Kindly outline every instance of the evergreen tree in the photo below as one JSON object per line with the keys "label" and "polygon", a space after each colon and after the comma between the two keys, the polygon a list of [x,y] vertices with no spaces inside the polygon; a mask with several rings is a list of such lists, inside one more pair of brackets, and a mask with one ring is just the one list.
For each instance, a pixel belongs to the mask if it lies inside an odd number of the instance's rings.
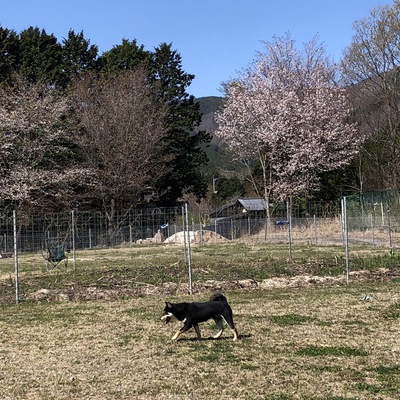
{"label": "evergreen tree", "polygon": [[123,39],[121,44],[115,46],[110,50],[105,52],[99,57],[97,62],[99,70],[103,73],[111,75],[119,72],[119,71],[136,69],[142,63],[149,59],[150,53],[144,50],[143,45],[138,47],[136,40],[130,41],[126,39]]}
{"label": "evergreen tree", "polygon": [[65,89],[72,79],[76,78],[86,71],[95,69],[96,65],[96,61],[98,53],[98,49],[96,45],[90,45],[90,40],[86,39],[85,38],[82,31],[76,34],[73,30],[69,30],[67,38],[63,39],[62,44],[62,57],[63,61],[62,64],[63,74],[62,87]]}
{"label": "evergreen tree", "polygon": [[171,168],[172,172],[158,182],[158,189],[160,194],[160,202],[164,205],[173,205],[185,193],[192,193],[199,197],[205,194],[207,185],[200,173],[199,167],[208,160],[202,145],[210,142],[210,135],[204,131],[195,131],[201,121],[201,114],[199,110],[199,105],[195,100],[193,96],[189,96],[186,91],[194,78],[194,75],[183,72],[181,55],[172,49],[172,44],[163,43],[154,50],[151,66],[151,75],[157,94],[169,107],[169,112],[167,118],[167,124],[170,132],[164,142],[164,151],[171,155]]}
{"label": "evergreen tree", "polygon": [[16,70],[19,60],[19,38],[16,32],[12,30],[7,29],[0,26],[0,84],[6,84],[10,83],[12,74]]}
{"label": "evergreen tree", "polygon": [[43,81],[55,85],[59,83],[62,79],[62,48],[53,34],[48,35],[44,29],[30,27],[20,33],[20,58],[18,68],[19,74],[30,82],[34,82]]}

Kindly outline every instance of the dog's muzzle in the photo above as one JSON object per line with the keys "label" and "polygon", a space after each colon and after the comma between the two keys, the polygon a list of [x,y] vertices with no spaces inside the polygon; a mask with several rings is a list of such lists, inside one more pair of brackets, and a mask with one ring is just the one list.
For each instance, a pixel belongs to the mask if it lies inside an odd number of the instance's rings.
{"label": "dog's muzzle", "polygon": [[167,313],[161,316],[161,320],[163,321],[165,325],[169,323],[173,315],[172,313]]}

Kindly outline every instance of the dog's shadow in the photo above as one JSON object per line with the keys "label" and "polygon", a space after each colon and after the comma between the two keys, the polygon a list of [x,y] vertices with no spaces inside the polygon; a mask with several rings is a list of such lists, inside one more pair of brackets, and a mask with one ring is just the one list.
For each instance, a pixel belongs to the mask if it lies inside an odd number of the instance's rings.
{"label": "dog's shadow", "polygon": [[[200,338],[194,337],[180,337],[178,341],[179,342],[193,342],[212,341],[233,341],[231,337],[225,336],[227,337],[223,337],[215,338],[211,336],[207,337],[203,337],[199,339]],[[251,337],[251,334],[242,334],[238,336],[238,340],[247,339]]]}

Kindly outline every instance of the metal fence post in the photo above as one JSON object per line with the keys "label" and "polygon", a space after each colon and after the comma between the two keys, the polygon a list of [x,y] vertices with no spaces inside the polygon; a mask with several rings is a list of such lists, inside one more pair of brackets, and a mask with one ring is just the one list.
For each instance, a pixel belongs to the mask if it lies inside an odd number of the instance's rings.
{"label": "metal fence post", "polygon": [[314,213],[313,220],[314,236],[314,244],[317,245],[317,227],[316,216]]}
{"label": "metal fence post", "polygon": [[[192,295],[192,275],[191,260],[191,256],[190,237],[190,233],[188,219],[188,208],[186,203],[185,206],[185,216],[187,235],[188,239],[187,254],[188,265],[189,283],[189,294]],[[184,231],[184,236],[185,234],[185,229]]]}
{"label": "metal fence post", "polygon": [[14,209],[13,214],[13,228],[14,248],[14,258],[15,278],[15,296],[16,304],[18,304],[19,300],[19,290],[18,269],[18,256],[17,235],[17,227],[16,212]]}
{"label": "metal fence post", "polygon": [[184,260],[184,264],[186,268],[188,265],[186,246],[186,238],[185,219],[185,207],[182,207],[182,224],[183,242],[183,246]]}
{"label": "metal fence post", "polygon": [[288,231],[288,235],[289,253],[289,259],[292,260],[292,219],[291,215],[292,207],[292,198],[291,195],[289,201],[288,199],[286,204],[287,206],[287,211]]}
{"label": "metal fence post", "polygon": [[349,248],[348,233],[348,229],[347,208],[347,201],[345,196],[342,200],[342,209],[343,221],[344,233],[345,249],[346,269],[346,282],[348,285],[349,281]]}
{"label": "metal fence post", "polygon": [[71,217],[72,229],[72,241],[73,259],[73,264],[75,270],[76,268],[76,255],[75,236],[75,213],[73,209]]}
{"label": "metal fence post", "polygon": [[392,256],[393,252],[392,237],[391,219],[390,210],[389,204],[387,207],[387,217],[388,229],[389,247],[390,253]]}

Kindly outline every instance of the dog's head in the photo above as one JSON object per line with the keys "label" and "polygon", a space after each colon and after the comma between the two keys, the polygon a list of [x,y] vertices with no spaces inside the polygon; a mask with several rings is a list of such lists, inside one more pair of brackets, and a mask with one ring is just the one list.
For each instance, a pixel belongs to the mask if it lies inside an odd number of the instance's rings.
{"label": "dog's head", "polygon": [[173,304],[168,302],[165,302],[166,305],[163,311],[161,318],[165,325],[169,323],[172,317],[174,316],[173,311]]}

